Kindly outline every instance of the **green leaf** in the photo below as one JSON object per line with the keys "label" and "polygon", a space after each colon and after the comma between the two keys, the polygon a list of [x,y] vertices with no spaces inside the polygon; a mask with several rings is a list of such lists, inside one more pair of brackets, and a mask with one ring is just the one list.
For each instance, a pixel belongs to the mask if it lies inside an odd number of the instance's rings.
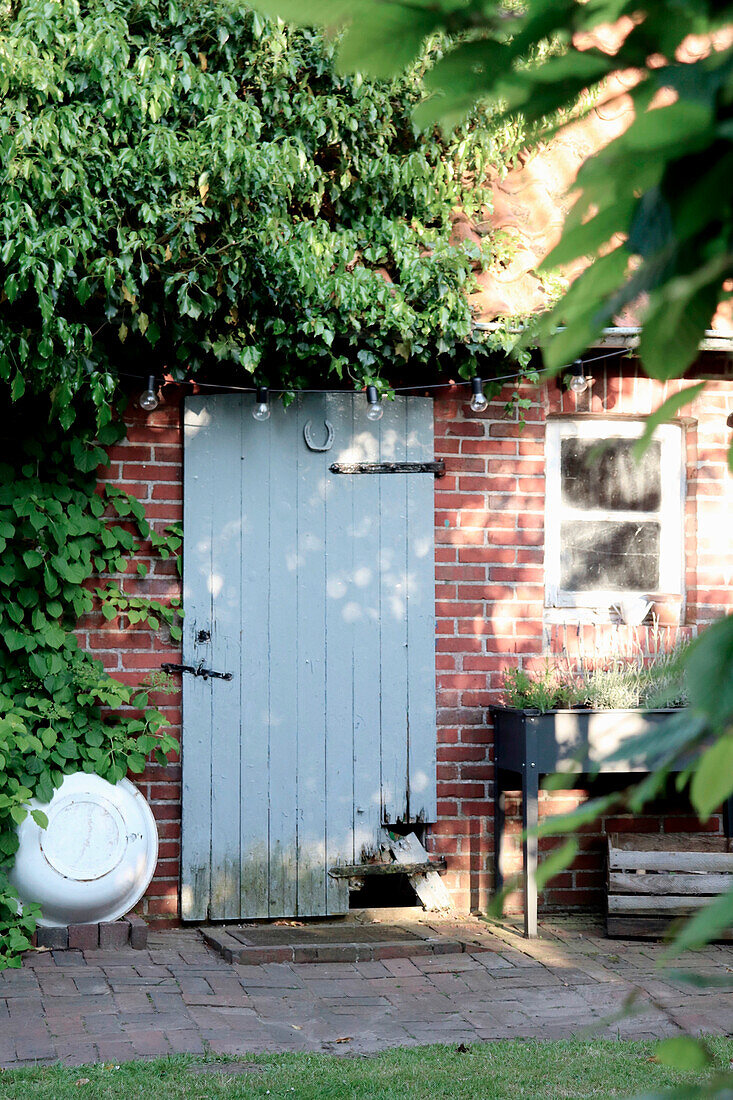
{"label": "green leaf", "polygon": [[31,809],[30,813],[33,820],[40,828],[45,829],[48,827],[48,817],[44,812],[38,809]]}
{"label": "green leaf", "polygon": [[655,1047],[655,1054],[658,1061],[662,1064],[683,1072],[691,1073],[702,1070],[712,1062],[712,1057],[706,1045],[701,1041],[688,1036],[676,1036],[662,1041]]}
{"label": "green leaf", "polygon": [[490,40],[477,42],[459,43],[434,65],[428,72],[425,79],[426,89],[433,95],[415,109],[415,122],[422,127],[438,121],[449,127],[454,124],[471,110],[477,98],[484,96],[495,88],[496,73],[510,53],[505,46]]}
{"label": "green leaf", "polygon": [[664,380],[678,376],[686,370],[697,357],[700,344],[710,323],[719,299],[719,278],[713,276],[709,284],[696,291],[693,285],[685,287],[684,283],[678,284],[677,294],[669,285],[655,294],[650,300],[650,306],[644,317],[644,323],[639,342],[638,352],[646,372],[651,377]]}
{"label": "green leaf", "polygon": [[20,632],[10,629],[4,629],[2,636],[5,644],[10,652],[13,653],[26,648],[27,636]]}
{"label": "green leaf", "polygon": [[733,926],[733,889],[716,898],[698,912],[682,926],[681,930],[677,933],[665,958],[675,957],[685,951],[702,947],[718,938],[722,932]]}
{"label": "green leaf", "polygon": [[553,816],[541,822],[537,830],[538,837],[576,831],[583,826],[594,821],[617,803],[619,795],[615,794],[610,794],[589,801],[580,806],[575,810],[561,815]]}
{"label": "green leaf", "polygon": [[142,773],[145,768],[145,758],[141,753],[132,752],[128,755],[127,762],[128,769],[135,773]]}
{"label": "green leaf", "polygon": [[538,890],[542,890],[553,877],[570,865],[578,851],[579,845],[577,840],[573,837],[568,840],[561,846],[545,857],[538,866],[535,878]]}
{"label": "green leaf", "polygon": [[722,737],[711,747],[705,751],[695,768],[690,787],[690,798],[701,819],[705,822],[716,809],[733,794],[733,733]]}
{"label": "green leaf", "polygon": [[707,383],[703,381],[670,396],[652,413],[646,417],[644,429],[641,437],[634,443],[633,454],[636,461],[640,461],[649,445],[655,431],[658,426],[673,419],[680,410],[694,401],[705,388]]}
{"label": "green leaf", "polygon": [[40,731],[40,737],[45,747],[51,749],[56,743],[58,738],[56,733],[52,728],[48,727]]}
{"label": "green leaf", "polygon": [[717,728],[722,729],[733,720],[733,677],[730,670],[733,666],[733,615],[729,615],[708,627],[691,645],[685,663],[686,677],[691,706],[706,717]]}
{"label": "green leaf", "polygon": [[41,554],[36,550],[26,550],[23,556],[23,562],[25,563],[26,569],[35,569],[35,566],[43,564],[43,554]]}
{"label": "green leaf", "polygon": [[565,320],[566,328],[555,335],[545,353],[545,364],[548,370],[556,373],[581,355],[601,333],[613,314],[613,308],[608,304],[613,294],[623,282],[627,272],[629,257],[623,248],[618,248],[609,254],[599,259],[574,282],[562,300],[562,318],[552,314],[542,323],[543,330],[551,330],[558,321]]}

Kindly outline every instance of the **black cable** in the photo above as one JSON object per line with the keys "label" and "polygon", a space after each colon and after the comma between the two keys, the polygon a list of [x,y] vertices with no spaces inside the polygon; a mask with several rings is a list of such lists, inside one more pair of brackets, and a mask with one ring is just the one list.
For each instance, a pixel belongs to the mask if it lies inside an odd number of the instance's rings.
{"label": "black cable", "polygon": [[[190,385],[221,391],[247,393],[255,393],[258,387],[254,385],[246,387],[236,386],[219,383],[207,383],[192,379],[184,379],[180,381],[172,380],[163,384]],[[448,389],[457,386],[470,386],[471,379],[461,379],[456,381],[426,384],[415,383],[391,388],[395,393],[419,390]],[[280,389],[268,387],[269,393],[275,395],[289,393],[320,394],[342,393],[347,391],[332,388],[307,388],[297,389],[293,387]],[[519,371],[503,376],[489,376],[481,379],[486,386],[498,382],[512,381],[526,376],[527,371]],[[627,348],[618,348],[604,355],[579,360],[585,365],[628,353]],[[149,376],[122,371],[117,371],[119,376],[145,382]],[[566,364],[555,373],[571,368],[572,364]],[[541,381],[542,370],[538,369],[533,372],[540,376]]]}

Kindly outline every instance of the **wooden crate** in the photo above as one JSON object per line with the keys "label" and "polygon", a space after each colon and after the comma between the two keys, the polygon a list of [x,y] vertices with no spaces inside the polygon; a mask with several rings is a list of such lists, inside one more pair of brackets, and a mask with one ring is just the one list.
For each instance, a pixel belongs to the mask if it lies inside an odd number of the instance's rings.
{"label": "wooden crate", "polygon": [[[725,838],[700,834],[611,834],[608,838],[608,853],[607,932],[608,936],[661,938],[674,918],[690,915],[710,902],[711,898],[727,891],[733,884],[733,853],[727,850],[728,843]],[[733,941],[733,927],[720,938]]]}

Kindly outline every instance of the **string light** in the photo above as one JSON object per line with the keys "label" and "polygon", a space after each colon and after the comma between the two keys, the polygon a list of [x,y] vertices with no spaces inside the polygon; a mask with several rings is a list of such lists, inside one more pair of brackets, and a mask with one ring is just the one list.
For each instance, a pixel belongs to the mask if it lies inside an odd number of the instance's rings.
{"label": "string light", "polygon": [[470,407],[472,411],[477,413],[485,411],[488,406],[488,400],[483,391],[483,381],[478,377],[474,377],[471,381],[471,387],[472,395],[470,401]]}
{"label": "string light", "polygon": [[587,391],[589,384],[589,379],[585,373],[585,366],[582,360],[578,359],[573,363],[571,377],[568,385],[570,390],[577,395],[581,395]]}
{"label": "string light", "polygon": [[377,388],[373,385],[366,386],[366,393],[368,406],[367,411],[367,419],[371,421],[377,421],[381,419],[383,415],[383,406],[380,400]]}
{"label": "string light", "polygon": [[259,422],[265,422],[270,418],[271,412],[269,401],[269,392],[267,387],[258,387],[256,391],[255,404],[252,413],[253,418]]}
{"label": "string light", "polygon": [[158,395],[155,390],[155,375],[150,375],[148,379],[147,389],[140,394],[139,404],[142,409],[147,412],[152,412],[158,407],[159,403]]}
{"label": "string light", "polygon": [[[177,385],[194,385],[199,389],[213,390],[223,392],[256,394],[260,387],[227,385],[221,383],[205,382],[190,378],[181,380],[168,379],[164,380],[166,384]],[[472,384],[463,380],[451,380],[446,382],[430,383],[413,383],[406,385],[391,387],[393,394],[421,391],[444,390]],[[323,394],[344,393],[344,389],[328,388],[302,388],[287,387],[280,389],[268,389],[268,394],[277,395],[299,393]],[[515,381],[527,378],[527,370],[520,370],[509,374],[489,377],[481,381],[490,384]],[[584,366],[596,362],[627,355],[628,348],[618,348],[605,354],[577,361]],[[134,380],[143,380],[145,376],[119,370],[119,376]],[[534,372],[537,376],[537,383],[548,380],[542,378],[542,373],[539,369]],[[567,364],[554,372],[556,374],[569,369],[572,364]]]}

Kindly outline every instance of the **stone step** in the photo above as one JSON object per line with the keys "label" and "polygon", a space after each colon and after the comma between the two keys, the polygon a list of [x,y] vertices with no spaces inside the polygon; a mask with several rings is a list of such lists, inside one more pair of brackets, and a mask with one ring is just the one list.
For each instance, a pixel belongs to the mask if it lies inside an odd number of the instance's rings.
{"label": "stone step", "polygon": [[455,954],[483,949],[475,943],[449,935],[436,935],[432,929],[378,924],[366,925],[349,922],[320,923],[310,922],[301,928],[268,924],[252,927],[237,925],[200,927],[200,931],[206,943],[220,954],[227,962],[252,965],[276,962],[311,963],[338,962],[359,962],[432,955]]}

